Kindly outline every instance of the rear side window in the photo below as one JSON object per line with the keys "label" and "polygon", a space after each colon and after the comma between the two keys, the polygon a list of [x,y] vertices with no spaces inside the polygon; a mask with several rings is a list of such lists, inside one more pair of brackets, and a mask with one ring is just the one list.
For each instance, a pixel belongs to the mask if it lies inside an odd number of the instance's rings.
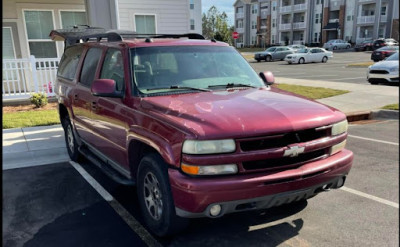
{"label": "rear side window", "polygon": [[122,91],[123,90],[124,80],[124,69],[122,56],[121,51],[114,49],[109,49],[107,52],[103,65],[100,78],[103,79],[111,79],[115,80],[116,84],[116,90],[118,91]]}
{"label": "rear side window", "polygon": [[91,48],[87,53],[84,62],[80,78],[80,83],[85,86],[90,87],[95,75],[98,63],[100,59],[102,53],[102,49],[96,48]]}
{"label": "rear side window", "polygon": [[57,74],[59,76],[67,79],[72,80],[75,78],[76,73],[78,64],[83,50],[83,46],[73,46],[66,49],[61,59]]}

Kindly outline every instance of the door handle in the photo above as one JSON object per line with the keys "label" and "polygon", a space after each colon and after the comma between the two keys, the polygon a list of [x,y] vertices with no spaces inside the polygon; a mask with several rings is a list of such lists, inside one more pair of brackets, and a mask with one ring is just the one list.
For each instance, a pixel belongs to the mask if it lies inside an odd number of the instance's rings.
{"label": "door handle", "polygon": [[96,102],[92,102],[91,105],[92,110],[94,110],[94,112],[97,108],[97,103]]}

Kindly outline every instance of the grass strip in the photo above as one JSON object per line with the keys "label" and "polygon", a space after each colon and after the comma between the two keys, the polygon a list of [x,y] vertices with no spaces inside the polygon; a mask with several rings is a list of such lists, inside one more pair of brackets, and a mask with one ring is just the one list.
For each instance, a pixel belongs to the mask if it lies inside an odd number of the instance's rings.
{"label": "grass strip", "polygon": [[311,99],[319,99],[326,98],[343,94],[348,93],[350,92],[346,90],[339,90],[327,88],[317,87],[302,86],[298,85],[282,84],[275,84],[277,88],[297,94],[298,94]]}
{"label": "grass strip", "polygon": [[372,62],[368,62],[358,63],[348,64],[347,67],[363,68],[365,68],[369,67],[369,66],[374,64],[374,62],[370,61]]}
{"label": "grass strip", "polygon": [[384,109],[391,110],[395,110],[399,111],[399,103],[395,103],[397,104],[393,104],[387,105],[381,108]]}
{"label": "grass strip", "polygon": [[60,123],[58,114],[56,109],[51,110],[31,111],[12,112],[8,113],[3,113],[3,129],[16,128],[29,127],[40,126],[44,126],[58,124]]}

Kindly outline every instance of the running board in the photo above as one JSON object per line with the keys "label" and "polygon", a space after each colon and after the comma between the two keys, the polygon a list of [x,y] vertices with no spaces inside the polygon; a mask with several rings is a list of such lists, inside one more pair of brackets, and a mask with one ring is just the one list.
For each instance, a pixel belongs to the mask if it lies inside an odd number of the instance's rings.
{"label": "running board", "polygon": [[83,145],[79,147],[79,152],[99,168],[103,172],[117,183],[128,186],[134,186],[136,183],[132,180],[126,177],[125,177],[121,174],[115,169],[105,162],[100,159],[84,145]]}

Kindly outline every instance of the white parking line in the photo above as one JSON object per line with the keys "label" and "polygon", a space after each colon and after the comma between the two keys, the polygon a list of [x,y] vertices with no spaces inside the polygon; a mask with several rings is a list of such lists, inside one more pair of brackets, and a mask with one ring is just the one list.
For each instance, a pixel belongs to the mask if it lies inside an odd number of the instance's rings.
{"label": "white parking line", "polygon": [[153,237],[132,215],[109,193],[79,164],[70,160],[70,163],[81,175],[110,205],[120,216],[143,241],[149,246],[161,246],[161,244],[155,239]]}
{"label": "white parking line", "polygon": [[348,137],[349,137],[365,140],[377,142],[387,144],[399,146],[399,143],[392,142],[380,140],[370,138],[360,137],[361,136],[348,135]]}
{"label": "white parking line", "polygon": [[398,209],[399,208],[399,204],[394,202],[389,201],[375,196],[367,194],[368,193],[361,192],[344,186],[340,188],[340,189],[350,193],[352,193],[356,195],[370,199],[381,203],[384,204],[391,206]]}
{"label": "white parking line", "polygon": [[[311,76],[301,76],[298,78],[306,78],[321,77],[337,77],[337,75],[313,75]],[[298,79],[297,77],[296,79]]]}

